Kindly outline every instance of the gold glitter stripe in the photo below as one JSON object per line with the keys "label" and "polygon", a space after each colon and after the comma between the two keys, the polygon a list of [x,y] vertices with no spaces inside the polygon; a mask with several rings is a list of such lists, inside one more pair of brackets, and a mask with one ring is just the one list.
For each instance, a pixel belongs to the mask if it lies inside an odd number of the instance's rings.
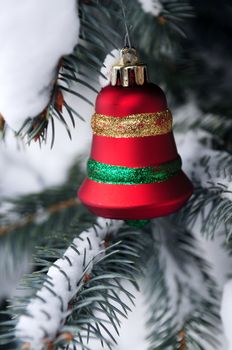
{"label": "gold glitter stripe", "polygon": [[91,123],[94,135],[103,136],[118,138],[125,138],[140,137],[160,135],[168,133],[172,130],[172,113],[168,110],[159,112],[153,113],[134,114],[120,118],[118,117],[107,116],[95,113],[92,118],[92,122]]}

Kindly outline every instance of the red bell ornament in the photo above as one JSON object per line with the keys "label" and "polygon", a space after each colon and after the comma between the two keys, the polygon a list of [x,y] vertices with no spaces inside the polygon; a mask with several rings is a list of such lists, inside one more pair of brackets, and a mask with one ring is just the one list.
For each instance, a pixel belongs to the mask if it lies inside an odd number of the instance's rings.
{"label": "red bell ornament", "polygon": [[181,159],[178,154],[172,130],[172,116],[167,104],[163,91],[155,84],[148,82],[146,66],[139,63],[138,57],[135,50],[130,48],[121,49],[120,63],[112,68],[111,84],[101,90],[96,101],[96,112],[92,118],[93,137],[91,155],[88,164],[87,176],[78,193],[79,198],[95,215],[107,218],[129,220],[136,220],[153,218],[168,215],[181,208],[191,195],[193,190],[193,185],[181,169]]}

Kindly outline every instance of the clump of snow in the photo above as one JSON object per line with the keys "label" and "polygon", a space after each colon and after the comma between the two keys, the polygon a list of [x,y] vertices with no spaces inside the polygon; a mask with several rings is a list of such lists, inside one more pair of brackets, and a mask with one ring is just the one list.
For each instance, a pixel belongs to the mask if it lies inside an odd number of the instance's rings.
{"label": "clump of snow", "polygon": [[105,77],[105,79],[102,75],[99,77],[99,81],[102,88],[103,87],[107,86],[110,82],[110,77],[112,69],[113,66],[119,62],[120,55],[120,51],[116,49],[113,49],[110,54],[107,55],[103,64],[103,67],[101,68],[101,72]]}
{"label": "clump of snow", "polygon": [[232,280],[229,280],[225,285],[224,287],[222,299],[221,308],[221,316],[224,329],[224,332],[228,342],[228,345],[227,350],[232,350],[232,334],[231,330],[232,320]]}
{"label": "clump of snow", "polygon": [[79,21],[76,2],[75,0],[23,0],[19,1],[15,0],[1,0],[0,5],[0,40],[1,44],[0,67],[0,112],[9,126],[17,132],[28,117],[33,117],[40,113],[48,104],[51,87],[56,73],[56,68],[60,58],[64,55],[71,53],[78,39],[79,33]]}
{"label": "clump of snow", "polygon": [[159,16],[163,9],[162,3],[158,0],[138,0],[141,4],[142,7],[145,12],[150,13],[154,16],[156,17]]}

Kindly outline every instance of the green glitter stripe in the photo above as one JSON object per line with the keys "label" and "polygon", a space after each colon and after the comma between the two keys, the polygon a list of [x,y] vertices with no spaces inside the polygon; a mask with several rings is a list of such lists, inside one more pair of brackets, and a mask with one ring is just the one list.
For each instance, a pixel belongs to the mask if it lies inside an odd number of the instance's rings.
{"label": "green glitter stripe", "polygon": [[167,180],[176,174],[181,170],[181,160],[179,156],[178,158],[173,161],[163,164],[159,166],[155,166],[139,168],[132,168],[121,166],[116,166],[98,162],[94,160],[89,159],[87,168],[88,178],[94,181],[109,184],[124,184],[128,185],[141,184],[145,184],[158,182],[162,182]]}

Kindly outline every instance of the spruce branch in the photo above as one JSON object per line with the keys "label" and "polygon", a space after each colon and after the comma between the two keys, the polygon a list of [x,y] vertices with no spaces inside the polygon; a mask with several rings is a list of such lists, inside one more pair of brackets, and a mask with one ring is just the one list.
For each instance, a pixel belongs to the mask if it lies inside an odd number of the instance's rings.
{"label": "spruce branch", "polygon": [[[216,187],[213,183],[211,187],[209,183],[209,187],[205,188],[200,186],[195,188],[195,192],[193,196],[187,205],[174,217],[177,222],[182,222],[189,227],[193,227],[199,218],[200,219],[201,225],[201,233],[205,235],[208,238],[213,239],[214,235],[222,229],[226,236],[227,245],[231,239],[232,232],[231,225],[232,224],[231,217],[232,204],[231,200],[226,197],[231,194],[231,191],[228,191],[226,187],[219,184]],[[185,215],[188,210],[188,216]]]}
{"label": "spruce branch", "polygon": [[150,342],[150,349],[186,349],[190,348],[199,349],[207,349],[211,346],[217,349],[220,330],[219,305],[219,295],[215,283],[209,274],[206,262],[201,258],[202,254],[192,235],[181,226],[178,226],[168,219],[159,219],[154,221],[153,236],[153,246],[149,253],[150,257],[147,267],[148,271],[145,282],[145,291],[149,308],[149,312],[148,327],[150,328],[148,339]]}
{"label": "spruce branch", "polygon": [[190,130],[197,132],[200,130],[208,134],[208,138],[211,138],[211,143],[214,148],[216,146],[218,150],[223,149],[223,151],[227,151],[231,152],[231,147],[230,136],[232,128],[232,120],[227,116],[222,114],[204,113],[200,110],[198,106],[196,101],[192,102],[192,100],[183,105],[175,111],[174,127],[176,131],[182,133],[187,132]]}
{"label": "spruce branch", "polygon": [[232,223],[231,219],[232,199],[231,181],[232,159],[231,154],[224,152],[209,149],[208,147],[202,146],[201,151],[199,148],[199,157],[188,162],[189,171],[195,188],[194,194],[190,200],[182,210],[174,216],[178,223],[182,222],[190,228],[200,219],[202,233],[209,238],[213,238],[214,234],[222,228],[226,235],[226,241],[230,240],[232,233],[231,225]]}
{"label": "spruce branch", "polygon": [[[36,239],[38,232],[39,234],[37,243],[43,236],[42,232],[47,232],[52,230],[65,229],[70,223],[76,215],[83,215],[83,210],[80,205],[80,203],[76,196],[76,190],[83,180],[83,174],[79,167],[78,158],[70,169],[67,175],[67,179],[61,185],[48,188],[39,193],[34,193],[16,198],[3,198],[0,207],[0,222],[1,226],[0,231],[0,237],[8,233],[14,235],[14,239],[27,235],[28,239],[33,236],[33,239]],[[80,209],[76,209],[77,205]]]}
{"label": "spruce branch", "polygon": [[179,334],[179,345],[178,350],[187,350],[186,343],[186,336],[185,331],[184,329],[180,331]]}
{"label": "spruce branch", "polygon": [[101,219],[95,226],[77,236],[61,258],[51,263],[51,255],[55,259],[55,254],[50,254],[47,261],[46,250],[42,249],[37,252],[40,266],[43,266],[42,273],[38,272],[28,276],[22,286],[32,293],[32,300],[28,297],[18,298],[13,301],[10,311],[15,317],[3,326],[9,329],[0,338],[2,344],[12,341],[12,332],[15,327],[15,336],[20,338],[26,349],[47,349],[52,345],[54,349],[60,349],[64,347],[69,350],[76,346],[82,349],[89,349],[88,340],[93,337],[105,344],[110,348],[115,339],[107,327],[107,322],[111,323],[117,332],[120,324],[118,316],[126,317],[130,308],[120,299],[120,293],[126,295],[129,302],[133,301],[133,295],[123,287],[122,281],[126,280],[131,282],[134,286],[138,288],[135,277],[140,271],[136,264],[141,246],[138,248],[139,234],[127,229],[119,229],[123,223],[119,221],[115,222]]}
{"label": "spruce branch", "polygon": [[35,213],[29,214],[21,220],[14,223],[15,224],[10,224],[6,226],[0,227],[0,236],[2,236],[11,232],[19,229],[24,228],[29,225],[32,224],[37,221],[39,223],[40,219],[47,215],[54,214],[56,214],[65,209],[68,209],[72,207],[76,207],[76,206],[80,205],[80,201],[75,197],[76,198],[71,198],[67,200],[58,202],[59,203],[54,204],[47,208],[43,211],[39,210],[41,211]]}
{"label": "spruce branch", "polygon": [[227,147],[223,147],[224,149],[228,147],[231,152],[231,147],[230,136],[232,129],[232,119],[226,116],[218,114],[211,114],[213,113],[204,115],[204,118],[201,118],[199,125],[203,130],[205,130],[211,134],[218,142],[221,147],[225,146]]}
{"label": "spruce branch", "polygon": [[[133,29],[133,34],[140,43],[141,47],[145,52],[154,57],[159,58],[165,56],[170,57],[179,46],[180,38],[186,38],[185,29],[186,24],[189,18],[193,17],[193,8],[188,0],[184,0],[180,1],[176,0],[157,0],[158,6],[155,1],[153,5],[151,5],[151,9],[143,13],[141,13],[141,8],[140,4],[134,4],[134,1],[130,3],[131,7],[130,20],[131,25]],[[155,31],[157,40],[153,40]],[[143,9],[149,6],[144,4]],[[139,0],[142,4],[144,0]],[[155,8],[152,11],[152,6]],[[144,25],[146,22],[146,28]]]}

